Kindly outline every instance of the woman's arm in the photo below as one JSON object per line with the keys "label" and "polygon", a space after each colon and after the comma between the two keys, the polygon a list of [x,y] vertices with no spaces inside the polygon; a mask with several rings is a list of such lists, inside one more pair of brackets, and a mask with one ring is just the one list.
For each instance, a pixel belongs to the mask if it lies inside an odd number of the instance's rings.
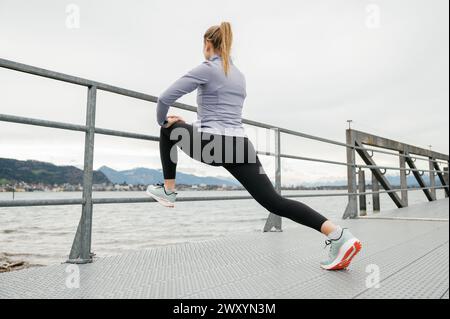
{"label": "woman's arm", "polygon": [[171,86],[162,93],[158,99],[156,111],[157,121],[160,126],[162,126],[167,118],[167,114],[170,107],[174,102],[184,95],[189,93],[197,89],[199,85],[207,83],[209,79],[209,75],[212,67],[209,61],[204,61],[203,63],[191,70],[172,84]]}

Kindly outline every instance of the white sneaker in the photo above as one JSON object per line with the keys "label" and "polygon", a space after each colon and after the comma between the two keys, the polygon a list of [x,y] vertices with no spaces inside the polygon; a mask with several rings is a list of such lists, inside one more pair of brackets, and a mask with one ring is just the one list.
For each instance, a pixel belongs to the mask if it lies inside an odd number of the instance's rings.
{"label": "white sneaker", "polygon": [[362,248],[362,244],[357,238],[352,235],[348,229],[343,229],[340,238],[335,240],[327,240],[326,242],[327,246],[330,246],[329,256],[328,260],[322,262],[321,265],[322,268],[328,270],[340,270],[347,269],[355,256],[360,252]]}
{"label": "white sneaker", "polygon": [[164,184],[156,184],[154,185],[150,185],[147,187],[146,194],[148,195],[164,206],[172,208],[175,207],[174,202],[175,204],[177,193],[172,191],[167,192],[165,189]]}

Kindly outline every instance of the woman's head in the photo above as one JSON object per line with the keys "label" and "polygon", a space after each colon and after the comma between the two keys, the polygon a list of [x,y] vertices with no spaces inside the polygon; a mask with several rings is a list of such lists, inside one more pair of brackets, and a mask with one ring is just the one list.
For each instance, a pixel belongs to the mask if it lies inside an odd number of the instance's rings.
{"label": "woman's head", "polygon": [[214,54],[220,55],[222,59],[223,68],[226,75],[228,75],[230,63],[230,55],[233,37],[231,28],[231,24],[228,22],[222,22],[221,25],[212,26],[208,29],[204,35],[204,54],[206,59],[208,59]]}

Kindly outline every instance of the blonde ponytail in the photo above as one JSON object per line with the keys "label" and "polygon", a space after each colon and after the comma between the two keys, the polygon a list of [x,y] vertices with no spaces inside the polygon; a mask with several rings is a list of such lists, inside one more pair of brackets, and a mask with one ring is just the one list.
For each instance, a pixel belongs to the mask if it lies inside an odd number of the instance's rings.
{"label": "blonde ponytail", "polygon": [[228,75],[230,67],[230,57],[232,44],[233,40],[233,36],[230,22],[222,22],[220,26],[214,26],[209,28],[204,35],[204,39],[210,41],[213,45],[214,49],[220,52],[222,59],[222,63],[225,75]]}
{"label": "blonde ponytail", "polygon": [[230,63],[230,56],[232,41],[232,37],[233,37],[230,23],[226,22],[222,22],[220,26],[220,30],[222,35],[222,43],[221,47],[222,61],[224,71],[226,75],[228,75]]}

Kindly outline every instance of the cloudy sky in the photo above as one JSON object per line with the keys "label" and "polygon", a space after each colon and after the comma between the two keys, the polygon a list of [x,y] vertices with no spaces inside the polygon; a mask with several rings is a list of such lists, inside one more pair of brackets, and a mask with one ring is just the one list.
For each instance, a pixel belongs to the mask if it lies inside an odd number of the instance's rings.
{"label": "cloudy sky", "polygon": [[[233,23],[235,41],[232,55],[235,63],[246,76],[248,96],[244,106],[244,117],[343,142],[348,119],[354,120],[353,128],[419,146],[449,153],[449,73],[449,4],[447,0],[355,0],[203,1],[160,0],[140,1],[108,0],[42,1],[0,0],[0,57],[120,86],[157,96],[176,79],[202,61],[202,35],[209,26],[225,21]],[[0,68],[0,113],[17,115],[73,123],[84,124],[86,89],[7,70]],[[58,164],[82,165],[83,134],[0,122],[0,157],[49,161]],[[99,91],[97,126],[156,135],[155,105]],[[119,170],[141,166],[160,168],[158,144],[96,135],[95,167],[106,165]],[[283,160],[283,183],[298,183],[322,180],[346,179],[344,167],[289,160]],[[282,151],[289,154],[345,161],[345,149],[299,138],[283,137]],[[212,168],[181,156],[179,168],[188,173],[228,176],[222,168]],[[248,134],[261,150],[269,148],[265,132],[247,126]],[[397,165],[398,158],[376,155],[375,160],[381,164]],[[273,173],[273,160],[263,157],[267,173]],[[196,115],[172,109],[170,113],[183,115],[190,122]],[[182,98],[181,102],[195,104],[195,92]]]}

